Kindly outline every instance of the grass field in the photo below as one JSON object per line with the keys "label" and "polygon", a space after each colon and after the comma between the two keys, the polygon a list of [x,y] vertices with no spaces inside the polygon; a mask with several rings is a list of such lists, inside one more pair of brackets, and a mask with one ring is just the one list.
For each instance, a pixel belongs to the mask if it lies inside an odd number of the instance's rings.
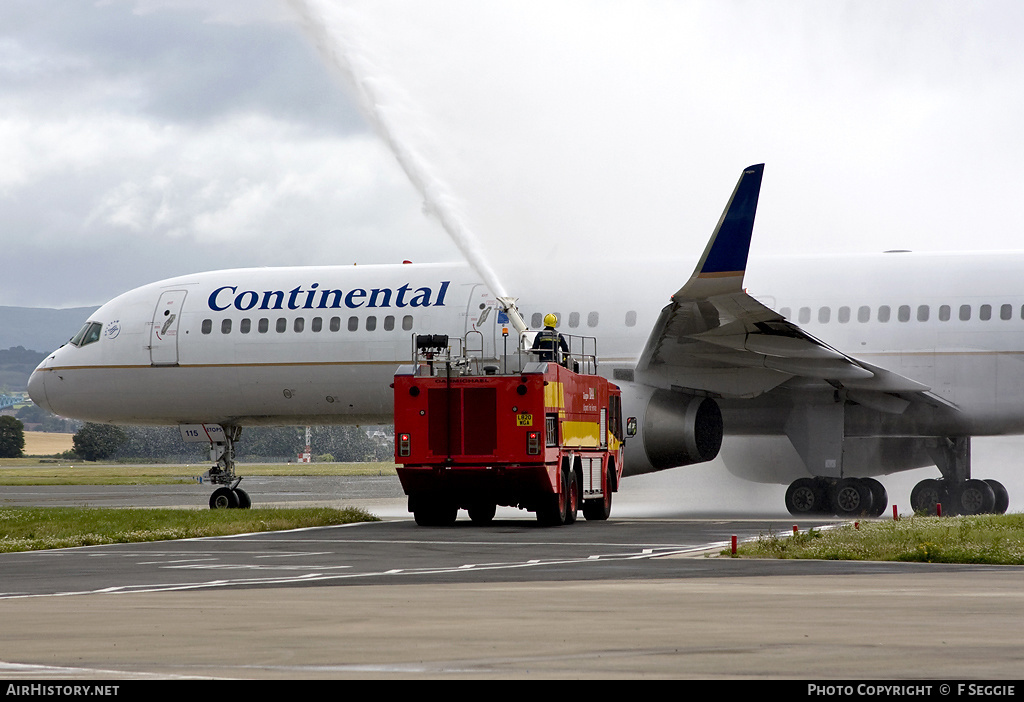
{"label": "grass field", "polygon": [[[210,468],[209,464],[177,465],[92,463],[80,461],[63,461],[56,463],[41,463],[39,459],[0,459],[0,485],[46,485],[69,484],[98,485],[129,484],[170,484],[193,481]],[[396,475],[395,465],[390,462],[369,462],[365,463],[260,464],[239,464],[238,473],[244,476],[272,475],[279,476],[363,476]]]}
{"label": "grass field", "polygon": [[31,456],[51,456],[73,449],[73,433],[57,433],[24,431],[25,442],[24,453]]}
{"label": "grass field", "polygon": [[380,521],[377,517],[357,508],[342,509],[320,508],[290,509],[270,508],[203,510],[147,509],[51,508],[0,508],[0,552],[24,551],[118,543],[144,542],[271,531],[372,521]]}
{"label": "grass field", "polygon": [[1024,565],[1024,513],[965,517],[938,517],[912,516],[899,519],[862,522],[825,530],[812,530],[792,535],[785,533],[762,534],[756,541],[741,545],[737,550],[738,557],[823,559],[829,560],[912,561],[920,562]]}

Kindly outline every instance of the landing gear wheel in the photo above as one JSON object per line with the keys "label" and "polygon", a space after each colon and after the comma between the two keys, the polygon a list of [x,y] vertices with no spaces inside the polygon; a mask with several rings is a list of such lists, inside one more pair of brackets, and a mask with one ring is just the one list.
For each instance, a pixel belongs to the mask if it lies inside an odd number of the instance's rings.
{"label": "landing gear wheel", "polygon": [[868,516],[875,517],[880,517],[885,511],[888,504],[887,493],[884,487],[878,480],[871,478],[862,478],[862,482],[868,486],[872,494],[872,507]]}
{"label": "landing gear wheel", "polygon": [[944,481],[936,479],[926,479],[919,482],[912,490],[910,498],[911,506],[915,513],[923,513],[929,515],[937,514],[936,504],[948,504],[947,490]]}
{"label": "landing gear wheel", "polygon": [[992,488],[995,498],[995,502],[993,510],[994,514],[1005,514],[1008,508],[1009,500],[1008,491],[1000,482],[993,479],[986,479],[985,482]]}
{"label": "landing gear wheel", "polygon": [[837,516],[846,517],[866,516],[872,512],[872,492],[869,486],[861,480],[853,478],[844,478],[837,481],[831,491],[832,504]]}
{"label": "landing gear wheel", "polygon": [[802,517],[827,512],[827,500],[825,492],[819,481],[809,478],[800,478],[793,482],[788,488],[785,499],[787,509],[794,516]]}
{"label": "landing gear wheel", "polygon": [[246,491],[240,488],[235,488],[234,491],[237,497],[238,507],[242,509],[247,509],[251,508],[252,503],[250,498]]}
{"label": "landing gear wheel", "polygon": [[993,489],[984,480],[970,479],[965,481],[954,489],[952,501],[957,513],[969,516],[994,512],[996,499]]}
{"label": "landing gear wheel", "polygon": [[209,503],[211,509],[236,508],[239,506],[239,499],[236,492],[226,487],[219,487],[211,495]]}

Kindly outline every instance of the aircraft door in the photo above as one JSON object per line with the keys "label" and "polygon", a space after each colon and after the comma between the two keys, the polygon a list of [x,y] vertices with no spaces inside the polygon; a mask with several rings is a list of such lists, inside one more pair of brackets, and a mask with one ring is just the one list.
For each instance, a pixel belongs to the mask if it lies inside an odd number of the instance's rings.
{"label": "aircraft door", "polygon": [[177,340],[182,308],[186,293],[183,289],[162,292],[154,313],[151,329],[150,349],[151,353],[151,364],[156,365],[178,365],[178,351]]}
{"label": "aircraft door", "polygon": [[498,324],[499,311],[496,299],[485,286],[477,284],[473,286],[469,298],[466,315],[465,331],[467,343],[467,352],[471,355],[486,359],[494,359],[501,351],[499,343],[496,350],[496,340],[500,333],[500,328]]}

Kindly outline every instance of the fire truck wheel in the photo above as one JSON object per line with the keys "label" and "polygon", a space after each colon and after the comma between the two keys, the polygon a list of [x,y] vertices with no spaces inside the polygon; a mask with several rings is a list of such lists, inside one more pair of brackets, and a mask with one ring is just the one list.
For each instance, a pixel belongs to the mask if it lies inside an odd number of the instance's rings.
{"label": "fire truck wheel", "polygon": [[610,517],[612,497],[610,490],[605,489],[604,498],[583,501],[583,514],[588,521],[597,521],[606,520]]}
{"label": "fire truck wheel", "polygon": [[536,511],[537,520],[543,526],[558,526],[565,523],[567,506],[567,481],[566,472],[564,469],[561,473],[561,481],[560,490],[557,494],[541,495],[541,502]]}
{"label": "fire truck wheel", "polygon": [[449,526],[455,523],[457,517],[458,507],[454,505],[432,503],[417,506],[414,512],[414,519],[419,526]]}
{"label": "fire truck wheel", "polygon": [[492,503],[486,504],[478,504],[472,506],[467,510],[471,520],[475,524],[488,524],[492,522],[496,512],[496,505]]}
{"label": "fire truck wheel", "polygon": [[565,477],[566,493],[565,508],[566,508],[564,524],[574,524],[577,518],[579,506],[579,488],[574,471],[569,471]]}
{"label": "fire truck wheel", "polygon": [[614,469],[614,463],[609,464],[609,470],[605,477],[605,482],[602,488],[603,494],[602,498],[590,500],[585,500],[582,507],[584,516],[588,521],[597,520],[595,521],[607,520],[610,515],[612,503],[612,494],[611,483],[609,475]]}

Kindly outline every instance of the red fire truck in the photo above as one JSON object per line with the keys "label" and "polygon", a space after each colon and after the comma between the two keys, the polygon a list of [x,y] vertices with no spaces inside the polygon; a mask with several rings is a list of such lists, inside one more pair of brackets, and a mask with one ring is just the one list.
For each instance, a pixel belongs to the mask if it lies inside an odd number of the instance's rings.
{"label": "red fire truck", "polygon": [[397,471],[417,524],[433,526],[454,524],[459,509],[465,509],[474,523],[489,523],[499,505],[534,511],[540,524],[551,526],[574,523],[580,507],[588,520],[607,520],[621,474],[623,437],[619,388],[596,374],[596,341],[592,353],[585,353],[588,338],[566,336],[570,352],[536,353],[524,349],[496,361],[484,362],[464,352],[465,340],[455,339],[455,350],[445,336],[417,336],[414,342],[413,365],[400,367],[393,380]]}

